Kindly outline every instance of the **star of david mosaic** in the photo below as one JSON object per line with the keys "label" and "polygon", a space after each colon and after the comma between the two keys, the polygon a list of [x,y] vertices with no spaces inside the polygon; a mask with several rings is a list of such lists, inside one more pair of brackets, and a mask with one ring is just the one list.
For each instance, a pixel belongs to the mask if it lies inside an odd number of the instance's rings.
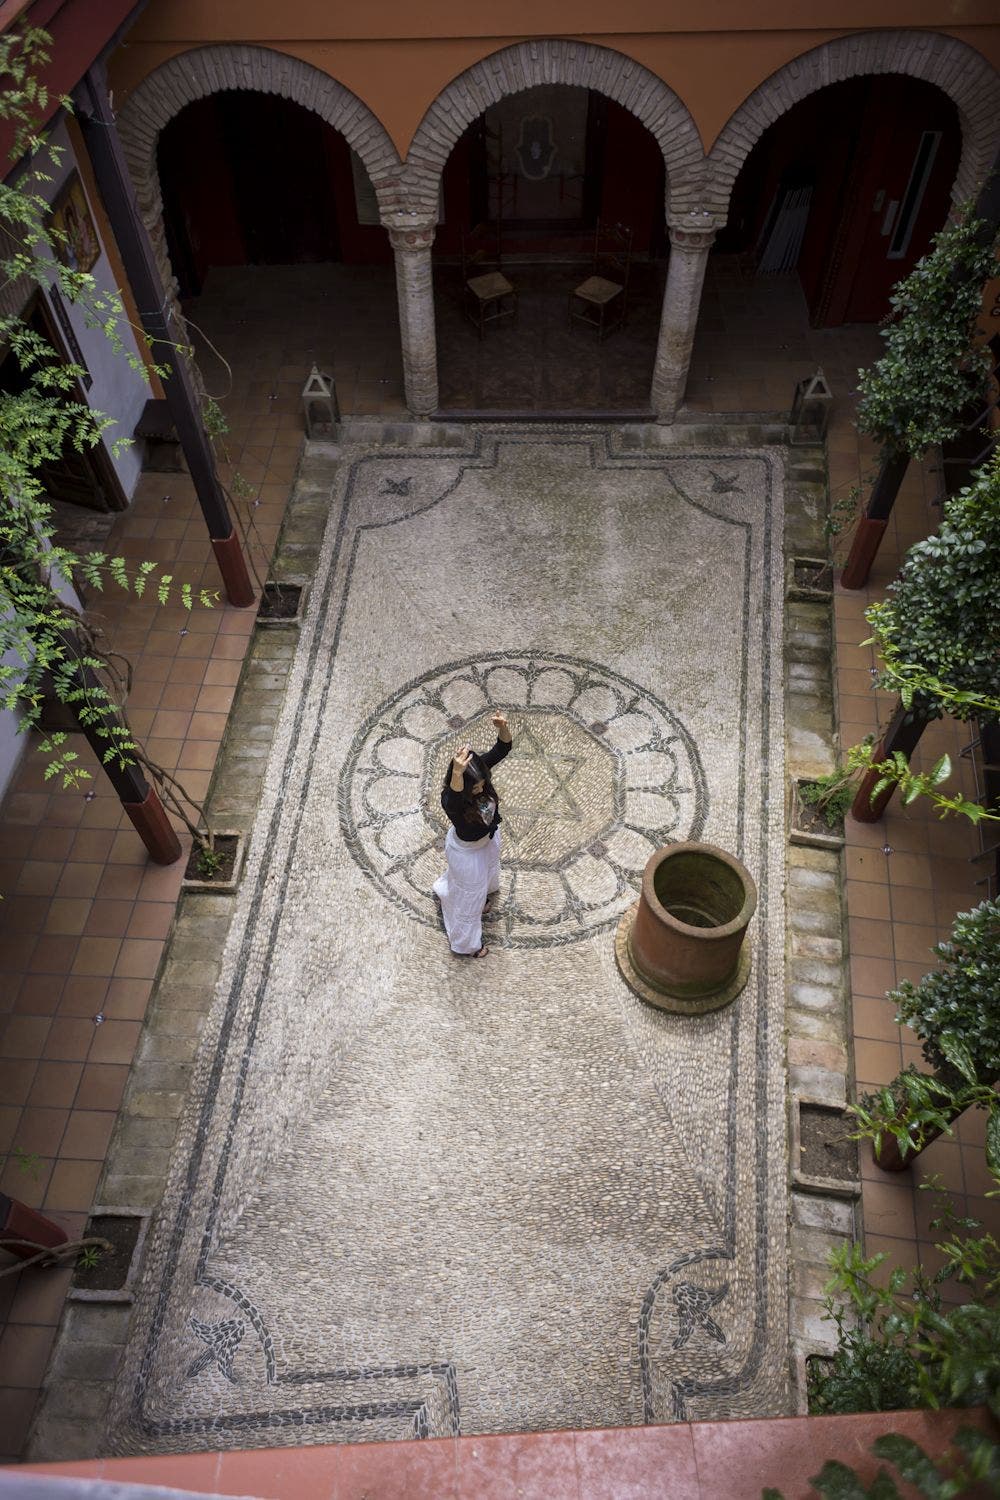
{"label": "star of david mosaic", "polygon": [[496,739],[490,713],[502,709],[510,721],[515,749],[495,771],[502,818],[503,882],[497,914],[501,938],[509,947],[537,947],[574,941],[613,924],[636,896],[648,856],[662,844],[701,837],[707,812],[705,781],[695,745],[676,715],[653,694],[608,668],[573,656],[500,654],[451,663],[407,684],[370,715],[355,736],[340,781],[340,818],[347,849],[384,895],[430,926],[439,922],[431,885],[443,870],[443,838],[448,826],[439,802],[443,778],[456,747],[465,741],[485,751]]}

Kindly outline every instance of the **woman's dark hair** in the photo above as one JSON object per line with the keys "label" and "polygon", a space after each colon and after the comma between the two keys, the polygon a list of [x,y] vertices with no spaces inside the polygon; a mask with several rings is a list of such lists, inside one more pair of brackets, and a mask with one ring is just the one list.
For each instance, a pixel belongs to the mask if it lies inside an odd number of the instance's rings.
{"label": "woman's dark hair", "polygon": [[[481,781],[485,783],[484,792],[498,801],[498,798],[490,777],[489,768],[485,766],[477,754],[473,753],[463,775],[463,796],[466,801],[471,801],[472,795],[472,787]],[[443,786],[446,790],[450,788],[451,779],[454,761],[450,760],[446,770]]]}

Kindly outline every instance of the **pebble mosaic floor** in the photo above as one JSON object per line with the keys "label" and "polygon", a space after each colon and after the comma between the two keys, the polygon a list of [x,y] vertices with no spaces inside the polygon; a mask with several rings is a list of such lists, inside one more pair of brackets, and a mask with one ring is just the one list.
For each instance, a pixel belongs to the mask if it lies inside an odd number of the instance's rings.
{"label": "pebble mosaic floor", "polygon": [[[469,429],[465,449],[343,447],[325,462],[331,514],[174,1171],[149,1254],[104,1451],[163,1451],[595,1426],[781,1413],[787,1409],[783,1011],[782,495],[780,458],[769,452],[620,452],[605,429]],[[701,837],[737,853],[759,882],[751,981],[735,1005],[706,1018],[669,1017],[638,1000],[617,975],[612,936],[654,846]],[[429,886],[442,867],[441,773],[455,742],[491,743],[490,708],[509,713],[515,750],[497,771],[504,833],[504,882],[484,961],[451,956]]]}

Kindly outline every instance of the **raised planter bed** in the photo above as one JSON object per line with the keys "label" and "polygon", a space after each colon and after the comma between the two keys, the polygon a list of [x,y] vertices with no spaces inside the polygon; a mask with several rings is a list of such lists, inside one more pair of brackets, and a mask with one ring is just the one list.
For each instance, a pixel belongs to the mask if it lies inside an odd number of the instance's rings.
{"label": "raised planter bed", "polygon": [[78,1261],[74,1268],[68,1295],[72,1300],[94,1302],[131,1302],[149,1225],[149,1213],[139,1208],[94,1206],[88,1219],[84,1237],[98,1236],[111,1244],[112,1250],[101,1250],[89,1261]]}
{"label": "raised planter bed", "polygon": [[265,583],[258,606],[257,625],[265,627],[299,625],[304,615],[309,590],[306,584],[280,583],[270,580]]}
{"label": "raised planter bed", "polygon": [[788,826],[790,842],[798,845],[837,851],[844,846],[843,818],[834,827],[830,829],[819,810],[804,801],[801,792],[802,787],[810,784],[807,778],[791,778],[789,784]]}
{"label": "raised planter bed", "polygon": [[833,585],[833,565],[830,559],[800,556],[789,557],[786,566],[786,600],[798,602],[824,602],[832,599]]}
{"label": "raised planter bed", "polygon": [[790,1172],[792,1184],[803,1191],[852,1199],[859,1197],[861,1189],[858,1142],[846,1139],[854,1117],[840,1106],[793,1095],[791,1102],[791,1153]]}
{"label": "raised planter bed", "polygon": [[215,851],[222,856],[222,863],[217,870],[207,873],[199,867],[201,851],[197,845],[190,852],[181,886],[182,890],[190,892],[205,892],[217,894],[230,894],[236,891],[242,871],[245,848],[244,836],[238,831],[219,831],[214,834]]}

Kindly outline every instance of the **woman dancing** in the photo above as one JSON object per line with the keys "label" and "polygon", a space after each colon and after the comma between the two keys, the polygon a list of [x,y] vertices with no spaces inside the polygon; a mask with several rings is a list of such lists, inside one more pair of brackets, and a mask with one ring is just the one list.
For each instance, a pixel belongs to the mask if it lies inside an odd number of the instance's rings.
{"label": "woman dancing", "polygon": [[509,754],[513,738],[505,715],[498,711],[491,716],[498,737],[491,751],[475,753],[468,744],[461,746],[448,766],[440,801],[451,825],[445,839],[447,870],[434,884],[434,894],[440,899],[445,928],[452,951],[458,955],[484,957],[489,950],[482,940],[482,916],[488,908],[490,897],[499,891],[500,864],[499,799],[490,777],[490,770]]}

